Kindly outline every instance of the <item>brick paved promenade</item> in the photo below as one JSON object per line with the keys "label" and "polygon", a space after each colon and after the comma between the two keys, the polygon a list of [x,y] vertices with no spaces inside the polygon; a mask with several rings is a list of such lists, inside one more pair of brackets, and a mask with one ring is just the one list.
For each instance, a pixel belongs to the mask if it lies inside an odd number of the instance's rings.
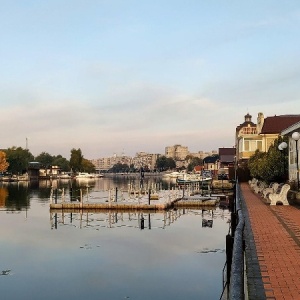
{"label": "brick paved promenade", "polygon": [[261,196],[256,194],[252,191],[247,183],[241,183],[241,189],[246,205],[246,218],[248,218],[248,227],[246,221],[246,252],[247,274],[250,300],[271,299],[282,300],[300,300],[300,209],[294,206],[283,206],[281,205],[271,206],[265,202]]}

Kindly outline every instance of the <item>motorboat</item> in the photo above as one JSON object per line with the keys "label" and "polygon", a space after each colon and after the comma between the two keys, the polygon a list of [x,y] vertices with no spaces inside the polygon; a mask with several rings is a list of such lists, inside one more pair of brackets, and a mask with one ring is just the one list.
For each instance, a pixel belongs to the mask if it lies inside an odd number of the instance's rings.
{"label": "motorboat", "polygon": [[178,177],[176,181],[177,181],[178,184],[185,184],[194,183],[207,184],[207,185],[211,183],[212,182],[212,178],[210,177],[204,177],[199,174],[185,174],[181,177]]}
{"label": "motorboat", "polygon": [[94,175],[86,172],[80,172],[74,177],[77,179],[85,178],[84,179],[94,178]]}

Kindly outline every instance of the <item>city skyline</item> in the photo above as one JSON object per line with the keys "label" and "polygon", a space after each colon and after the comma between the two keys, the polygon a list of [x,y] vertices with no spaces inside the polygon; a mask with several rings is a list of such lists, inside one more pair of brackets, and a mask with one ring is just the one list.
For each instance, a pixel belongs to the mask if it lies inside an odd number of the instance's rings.
{"label": "city skyline", "polygon": [[72,148],[79,149],[88,160],[124,152],[131,157],[137,152],[163,153],[165,146],[179,144],[188,146],[191,152],[216,150],[223,147],[233,147],[235,143],[235,127],[244,122],[244,115],[250,113],[255,124],[258,112],[263,112],[265,117],[286,114],[298,114],[300,110],[300,63],[298,58],[300,50],[300,38],[298,32],[300,24],[300,3],[293,1],[286,3],[279,1],[224,2],[220,1],[142,1],[132,0],[124,2],[120,0],[101,1],[65,0],[41,1],[5,1],[1,3],[0,19],[2,44],[0,59],[1,63],[0,82],[1,112],[1,149],[15,146],[28,147],[34,156],[44,151],[54,155],[60,154],[68,158]]}

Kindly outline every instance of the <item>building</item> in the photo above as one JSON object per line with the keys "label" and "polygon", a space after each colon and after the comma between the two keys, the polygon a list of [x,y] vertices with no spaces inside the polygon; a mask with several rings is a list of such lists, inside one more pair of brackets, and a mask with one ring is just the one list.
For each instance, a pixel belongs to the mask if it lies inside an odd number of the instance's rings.
{"label": "building", "polygon": [[267,152],[270,147],[274,142],[281,134],[283,130],[300,121],[300,115],[282,115],[267,117],[265,118],[263,113],[259,112],[257,119],[257,124],[253,123],[251,119],[253,117],[249,114],[245,115],[245,122],[239,125],[236,129],[236,151],[237,161],[245,160],[250,158],[256,150]]}
{"label": "building", "polygon": [[175,145],[173,146],[169,146],[165,147],[165,156],[168,158],[173,158],[175,161],[180,160],[185,160],[186,156],[189,154],[188,147],[180,145]]}
{"label": "building", "polygon": [[256,124],[252,122],[252,117],[248,112],[244,117],[245,119],[243,123],[236,127],[235,141],[236,143],[236,156],[237,162],[241,162],[249,159],[255,152],[258,149],[262,151],[262,137],[258,133]]}
{"label": "building", "polygon": [[143,167],[147,169],[152,170],[155,168],[156,161],[159,155],[160,154],[151,154],[144,152],[140,152],[136,153],[135,157],[127,156],[123,155],[119,156],[115,154],[113,156],[109,157],[105,157],[97,159],[90,160],[94,165],[96,169],[96,171],[100,172],[104,172],[110,169],[116,164],[120,163],[122,164],[126,164],[130,167],[132,166],[137,169]]}
{"label": "building", "polygon": [[274,142],[281,134],[282,131],[287,128],[300,121],[300,115],[281,115],[268,117],[264,118],[264,116],[262,112],[258,113],[257,124],[257,132],[262,138],[262,151],[267,152],[270,147]]}
{"label": "building", "polygon": [[210,152],[199,151],[195,153],[191,153],[191,152],[188,154],[194,157],[197,157],[203,160],[205,157],[210,156],[214,154],[218,154],[218,152],[214,150]]}
{"label": "building", "polygon": [[289,181],[292,182],[296,182],[299,188],[299,174],[300,146],[300,139],[296,142],[292,137],[293,133],[296,132],[300,133],[300,121],[296,123],[285,129],[281,132],[281,135],[284,136],[288,137],[288,145],[287,149],[289,158],[288,161]]}
{"label": "building", "polygon": [[219,149],[220,167],[222,168],[226,167],[233,166],[235,162],[236,150],[234,147],[228,148],[223,148],[219,148]]}
{"label": "building", "polygon": [[156,161],[159,156],[159,154],[152,154],[144,152],[138,152],[132,159],[133,164],[136,169],[140,169],[142,167],[147,170],[153,171],[155,169]]}

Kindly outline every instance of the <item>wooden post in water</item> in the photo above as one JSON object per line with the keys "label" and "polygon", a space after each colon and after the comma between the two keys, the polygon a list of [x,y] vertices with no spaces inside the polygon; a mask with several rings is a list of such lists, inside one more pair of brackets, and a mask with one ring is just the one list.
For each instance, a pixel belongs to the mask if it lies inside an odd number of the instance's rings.
{"label": "wooden post in water", "polygon": [[115,191],[115,202],[117,202],[117,200],[118,188],[116,186]]}
{"label": "wooden post in water", "polygon": [[151,189],[149,189],[148,194],[148,205],[150,205],[151,195]]}

